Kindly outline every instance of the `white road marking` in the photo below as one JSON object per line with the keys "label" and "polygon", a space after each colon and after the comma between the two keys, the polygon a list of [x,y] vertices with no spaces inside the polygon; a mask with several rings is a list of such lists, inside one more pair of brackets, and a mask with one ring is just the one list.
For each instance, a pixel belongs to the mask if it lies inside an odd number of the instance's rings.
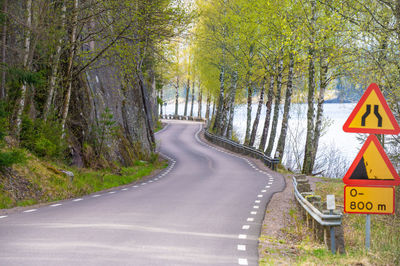
{"label": "white road marking", "polygon": [[32,209],[24,211],[24,213],[28,213],[37,211],[37,209]]}
{"label": "white road marking", "polygon": [[264,193],[267,191],[265,190],[260,191],[263,193]]}
{"label": "white road marking", "polygon": [[262,198],[264,196],[260,194],[261,195],[259,195],[256,197]]}
{"label": "white road marking", "polygon": [[74,199],[73,202],[76,202],[84,200],[81,198],[77,198],[79,199]]}
{"label": "white road marking", "polygon": [[253,222],[254,220],[254,218],[247,218],[248,223],[249,222]]}
{"label": "white road marking", "polygon": [[94,198],[102,196],[98,194],[97,194],[92,196]]}
{"label": "white road marking", "polygon": [[252,215],[256,215],[258,213],[256,211],[252,211],[251,213]]}
{"label": "white road marking", "polygon": [[244,230],[248,230],[250,227],[250,225],[243,225],[242,228]]}
{"label": "white road marking", "polygon": [[259,209],[259,207],[260,206],[256,205],[252,207],[255,209]]}
{"label": "white road marking", "polygon": [[247,237],[247,235],[243,234],[239,234],[238,237],[240,239],[246,239]]}
{"label": "white road marking", "polygon": [[246,245],[237,245],[237,249],[240,251],[246,251]]}
{"label": "white road marking", "polygon": [[0,220],[1,219],[8,217],[9,216],[3,215],[5,216],[0,216]]}
{"label": "white road marking", "polygon": [[255,200],[255,203],[260,203],[262,201],[258,200]]}
{"label": "white road marking", "polygon": [[268,185],[272,185],[272,182],[269,182]]}
{"label": "white road marking", "polygon": [[125,188],[123,189],[121,190],[123,191],[127,191],[129,189]]}
{"label": "white road marking", "polygon": [[241,265],[248,265],[248,263],[247,259],[243,258],[239,258],[238,260],[238,264]]}
{"label": "white road marking", "polygon": [[109,191],[111,192],[108,192],[108,194],[115,194],[117,192],[113,191]]}
{"label": "white road marking", "polygon": [[154,182],[150,180],[149,183],[153,183]]}
{"label": "white road marking", "polygon": [[142,183],[141,185],[143,186],[147,184],[148,183]]}
{"label": "white road marking", "polygon": [[265,188],[270,188],[270,186],[265,186]]}
{"label": "white road marking", "polygon": [[62,204],[53,204],[49,206],[54,207],[62,206]]}
{"label": "white road marking", "polygon": [[131,187],[135,188],[140,187],[137,185]]}

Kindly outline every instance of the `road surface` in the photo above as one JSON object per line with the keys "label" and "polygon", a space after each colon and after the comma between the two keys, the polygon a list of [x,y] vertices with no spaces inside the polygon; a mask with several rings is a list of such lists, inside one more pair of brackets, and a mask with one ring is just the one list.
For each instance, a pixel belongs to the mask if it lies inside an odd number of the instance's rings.
{"label": "road surface", "polygon": [[138,184],[105,192],[100,192],[80,198],[62,201],[36,209],[30,209],[5,216],[0,216],[0,265],[175,265],[258,265],[258,239],[266,206],[273,193],[283,189],[284,182],[281,176],[267,169],[260,170],[251,161],[210,146],[198,137],[202,124],[193,122],[170,121],[165,129],[160,132],[157,137],[161,153],[170,158],[170,166],[152,179]]}

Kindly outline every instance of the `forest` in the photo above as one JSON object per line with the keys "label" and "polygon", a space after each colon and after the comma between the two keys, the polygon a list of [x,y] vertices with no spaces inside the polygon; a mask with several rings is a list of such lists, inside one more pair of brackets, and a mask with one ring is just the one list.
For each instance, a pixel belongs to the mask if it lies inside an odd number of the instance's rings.
{"label": "forest", "polygon": [[[307,107],[306,119],[307,131],[301,166],[301,172],[313,175],[320,137],[327,125],[324,116],[324,103],[333,91],[338,99],[355,101],[372,81],[379,84],[395,116],[399,117],[400,49],[400,2],[392,0],[339,1],[327,0],[192,0],[152,0],[1,0],[1,38],[0,134],[1,140],[0,167],[7,167],[24,160],[23,149],[38,156],[76,166],[102,169],[118,165],[129,166],[137,160],[147,160],[153,156],[156,148],[154,133],[159,124],[159,115],[163,115],[163,106],[169,101],[175,101],[175,116],[182,96],[185,104],[184,115],[201,116],[203,106],[211,123],[210,130],[218,135],[235,140],[235,132],[232,125],[236,107],[246,105],[245,145],[254,146],[258,137],[257,148],[269,156],[282,158],[287,150],[287,130],[293,103],[305,103]],[[399,136],[379,136],[395,165],[399,165]],[[266,109],[265,119],[260,119],[261,107]],[[251,115],[255,103],[257,107],[256,116]],[[193,101],[198,103],[198,110],[193,110]]]}
{"label": "forest", "polygon": [[[324,116],[324,102],[329,99],[328,94],[336,94],[336,101],[357,102],[368,85],[373,82],[379,84],[395,116],[399,118],[399,79],[400,3],[393,1],[368,0],[364,1],[298,0],[279,1],[226,0],[200,1],[195,2],[194,8],[196,16],[180,46],[171,46],[170,59],[175,62],[175,67],[169,70],[170,86],[167,91],[176,90],[176,105],[178,105],[178,95],[185,97],[185,114],[190,115],[187,111],[189,94],[196,95],[201,111],[201,101],[206,100],[206,119],[212,119],[211,131],[227,138],[235,138],[235,132],[231,129],[236,107],[246,105],[247,116],[244,145],[255,146],[256,137],[261,138],[257,148],[272,157],[284,157],[287,141],[287,130],[293,103],[305,103],[307,106],[305,122],[307,126],[305,145],[302,154],[301,172],[307,174],[322,174],[313,172],[320,139],[328,123]],[[398,136],[383,136],[379,138],[398,168]],[[261,107],[266,109],[265,121],[260,121]],[[252,118],[252,109],[256,106],[256,116]],[[281,128],[277,125],[281,116]]]}

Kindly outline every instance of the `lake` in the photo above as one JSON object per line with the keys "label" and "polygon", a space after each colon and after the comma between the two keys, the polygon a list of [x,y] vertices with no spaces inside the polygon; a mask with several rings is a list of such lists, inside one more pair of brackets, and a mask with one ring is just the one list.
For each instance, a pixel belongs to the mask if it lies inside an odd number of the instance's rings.
{"label": "lake", "polygon": [[[317,163],[314,172],[323,172],[325,175],[333,177],[341,177],[349,167],[361,147],[360,141],[356,139],[358,134],[352,133],[345,133],[341,128],[357,103],[345,103],[341,104],[331,103],[329,104],[324,104],[324,129],[323,134],[320,139],[317,157]],[[285,149],[285,155],[283,159],[283,164],[292,170],[298,170],[303,160],[302,155],[304,150],[304,146],[306,134],[306,122],[307,104],[293,104],[291,108],[288,132]],[[235,110],[234,123],[233,123],[235,133],[240,142],[243,143],[245,134],[247,105],[238,105]],[[262,110],[255,146],[258,147],[265,117],[265,104]],[[164,109],[164,113],[173,115],[175,108],[174,104],[168,104]],[[278,131],[276,139],[276,144],[279,137],[283,111],[283,105],[281,105],[278,126]],[[184,110],[184,103],[180,103],[178,110],[179,114],[183,116]],[[256,114],[257,104],[253,104],[252,109],[252,119],[254,119]],[[194,115],[197,116],[198,104],[194,103]],[[205,104],[203,104],[202,112],[203,118],[205,114]],[[187,111],[190,113],[190,103]]]}

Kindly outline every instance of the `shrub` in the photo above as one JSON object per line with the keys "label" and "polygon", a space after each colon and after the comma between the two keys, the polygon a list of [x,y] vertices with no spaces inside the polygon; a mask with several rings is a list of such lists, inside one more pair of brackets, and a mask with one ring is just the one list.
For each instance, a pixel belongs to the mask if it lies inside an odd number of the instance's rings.
{"label": "shrub", "polygon": [[24,152],[20,150],[12,150],[14,151],[6,152],[0,152],[0,170],[3,170],[4,168],[12,166],[14,164],[22,163],[26,161],[26,158]]}

